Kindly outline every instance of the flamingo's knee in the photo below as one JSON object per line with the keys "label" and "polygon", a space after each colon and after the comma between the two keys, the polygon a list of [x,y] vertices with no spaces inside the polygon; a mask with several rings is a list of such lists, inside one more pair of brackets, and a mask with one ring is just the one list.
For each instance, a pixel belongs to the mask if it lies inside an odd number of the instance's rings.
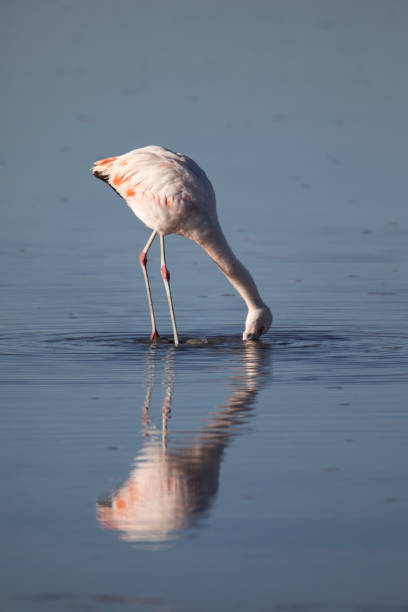
{"label": "flamingo's knee", "polygon": [[166,266],[164,265],[162,266],[161,267],[161,273],[163,280],[168,281],[170,280],[170,273]]}
{"label": "flamingo's knee", "polygon": [[145,268],[147,263],[147,256],[145,252],[143,251],[142,251],[139,256],[139,260],[142,267]]}

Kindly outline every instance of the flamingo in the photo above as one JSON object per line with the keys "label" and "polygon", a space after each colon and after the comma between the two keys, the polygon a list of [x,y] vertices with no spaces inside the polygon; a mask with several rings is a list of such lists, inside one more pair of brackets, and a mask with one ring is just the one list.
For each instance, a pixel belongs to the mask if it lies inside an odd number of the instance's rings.
{"label": "flamingo", "polygon": [[147,270],[147,254],[156,236],[160,236],[161,258],[161,271],[169,306],[175,346],[179,345],[179,340],[170,286],[170,274],[166,264],[164,239],[166,235],[173,234],[181,235],[199,244],[216,264],[243,299],[248,309],[242,340],[252,340],[257,339],[268,330],[272,322],[272,313],[261,298],[252,276],[235,255],[227,242],[217,217],[215,193],[211,184],[204,171],[189,157],[159,146],[146,146],[118,156],[109,157],[95,162],[92,169],[93,175],[109,184],[126,202],[135,215],[149,228],[153,231],[139,257],[146,287],[152,330],[150,338],[155,341],[159,336],[157,330]]}

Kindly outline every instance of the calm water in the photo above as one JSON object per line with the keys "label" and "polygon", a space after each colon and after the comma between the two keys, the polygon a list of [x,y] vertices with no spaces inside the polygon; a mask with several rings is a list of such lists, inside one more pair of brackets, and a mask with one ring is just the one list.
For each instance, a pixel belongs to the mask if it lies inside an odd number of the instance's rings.
{"label": "calm water", "polygon": [[[3,3],[6,50],[12,60],[5,70],[8,127],[2,152],[0,355],[1,409],[0,449],[3,502],[0,506],[2,608],[7,611],[136,610],[182,612],[213,610],[392,612],[408,610],[408,322],[408,223],[404,159],[406,130],[406,4],[397,2],[323,3],[257,2],[251,10],[242,3],[176,4],[123,2],[114,11],[107,2],[71,3]],[[188,153],[204,166],[217,189],[220,218],[233,248],[253,273],[264,298],[274,312],[274,325],[261,342],[241,342],[245,308],[216,267],[196,245],[175,236],[167,239],[167,255],[182,346],[174,348],[157,250],[153,246],[149,265],[162,342],[150,345],[146,295],[137,257],[149,233],[111,191],[88,175],[92,160],[147,143],[160,143]],[[203,27],[210,39],[197,36]]]}

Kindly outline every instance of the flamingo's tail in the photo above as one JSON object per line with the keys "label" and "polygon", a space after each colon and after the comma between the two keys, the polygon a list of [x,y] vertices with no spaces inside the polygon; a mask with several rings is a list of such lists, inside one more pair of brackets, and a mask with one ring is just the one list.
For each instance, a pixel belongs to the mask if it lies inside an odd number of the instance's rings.
{"label": "flamingo's tail", "polygon": [[112,157],[103,159],[96,161],[93,165],[92,172],[94,176],[106,182],[109,182],[110,172],[113,164],[117,157]]}

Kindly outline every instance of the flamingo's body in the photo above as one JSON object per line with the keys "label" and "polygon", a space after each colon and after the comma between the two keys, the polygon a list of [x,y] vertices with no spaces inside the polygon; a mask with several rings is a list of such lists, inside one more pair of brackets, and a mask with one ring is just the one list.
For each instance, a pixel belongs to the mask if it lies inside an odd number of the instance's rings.
{"label": "flamingo's body", "polygon": [[152,322],[152,338],[158,337],[154,316],[146,265],[147,261],[146,255],[156,235],[160,235],[162,254],[162,274],[168,297],[172,320],[175,344],[179,344],[169,284],[169,273],[165,264],[164,243],[164,236],[173,233],[193,240],[202,246],[237,290],[248,306],[248,313],[243,339],[252,339],[258,337],[269,329],[272,321],[272,314],[260,297],[255,284],[250,274],[234,255],[225,238],[218,221],[214,191],[210,182],[203,170],[190,158],[158,146],[147,146],[116,157],[107,158],[94,163],[93,174],[107,182],[126,202],[131,209],[153,233],[140,256],[140,261],[144,273]]}

